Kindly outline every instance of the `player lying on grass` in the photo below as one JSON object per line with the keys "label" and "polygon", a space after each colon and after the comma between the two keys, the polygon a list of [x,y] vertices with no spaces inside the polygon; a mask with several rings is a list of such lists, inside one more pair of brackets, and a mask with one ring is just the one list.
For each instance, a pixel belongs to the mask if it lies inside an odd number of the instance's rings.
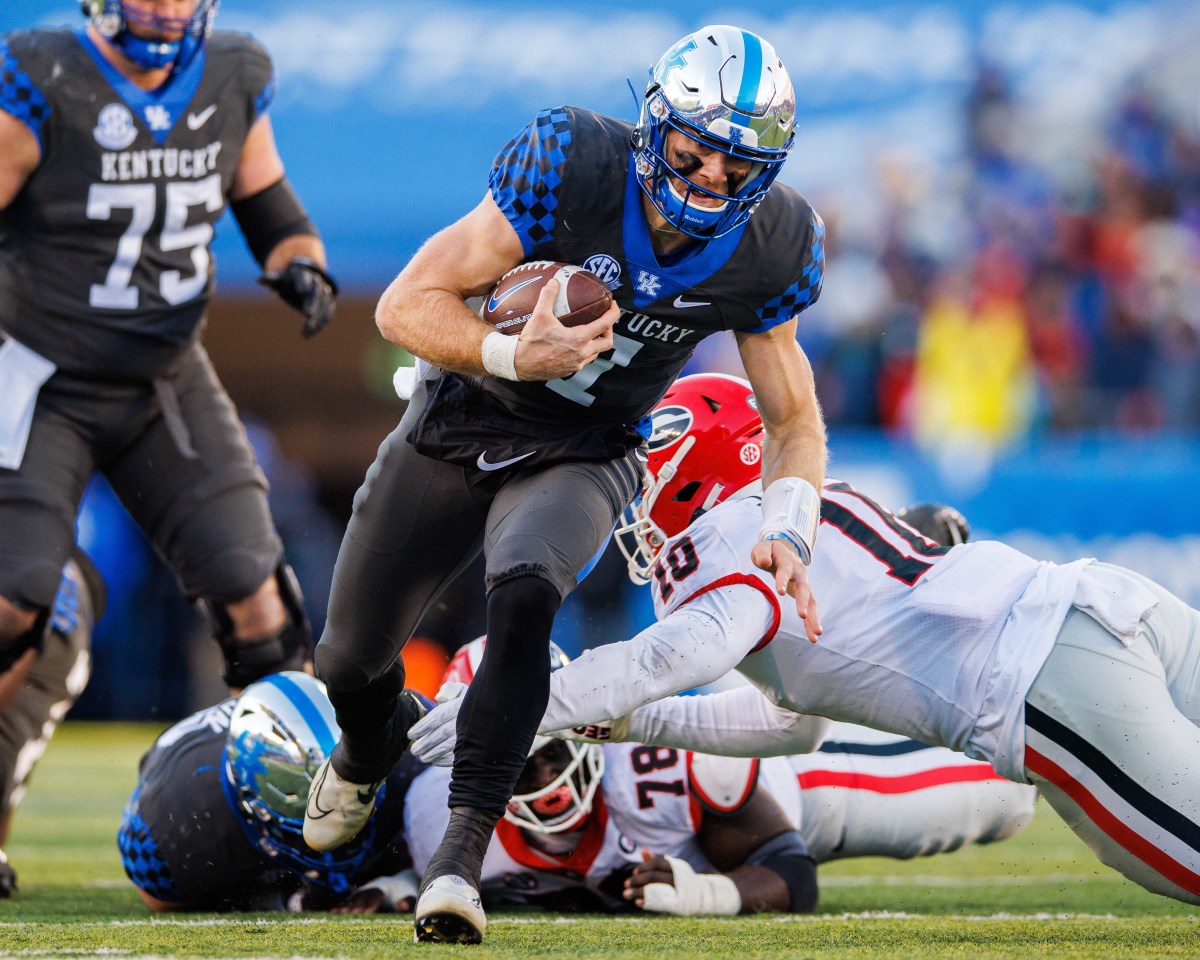
{"label": "player lying on grass", "polygon": [[[996,781],[985,765],[959,758],[956,763],[909,742],[888,749],[895,756],[878,756],[879,733],[855,729],[828,745],[834,752],[798,758],[800,774],[781,757],[759,765],[633,745],[570,745],[555,739],[527,763],[511,812],[494,839],[485,866],[485,896],[499,903],[530,903],[558,909],[640,909],[678,913],[721,912],[733,903],[729,886],[703,872],[725,869],[744,909],[811,909],[817,897],[812,861],[851,855],[911,856],[1012,835],[1032,814],[1033,790]],[[282,673],[253,684],[242,696],[203,710],[166,730],[142,759],[139,780],[117,836],[123,865],[151,910],[335,909],[357,912],[410,910],[418,887],[409,852],[423,868],[446,821],[447,772],[406,759],[389,780],[369,824],[357,840],[329,854],[310,851],[300,839],[300,815],[313,773],[327,755],[337,731],[323,686],[305,673]],[[920,782],[932,784],[906,806],[899,791]],[[471,670],[479,659],[477,644],[455,661]],[[722,901],[696,895],[714,886],[725,889]],[[670,856],[692,866],[669,873]],[[813,799],[800,794],[807,777]],[[659,855],[643,864],[643,849]]]}
{"label": "player lying on grass", "polygon": [[395,803],[381,803],[359,838],[330,854],[309,850],[301,838],[304,809],[313,772],[332,751],[339,732],[323,684],[303,672],[275,673],[247,687],[238,699],[231,698],[180,721],[162,734],[141,760],[138,783],[126,807],[117,838],[124,869],[152,911],[326,909],[372,878],[395,874],[411,864],[402,839],[402,799],[412,778],[424,766],[407,756],[397,765],[381,791]]}
{"label": "player lying on grass", "polygon": [[[514,796],[492,838],[484,860],[480,893],[487,909],[522,904],[561,910],[642,910],[683,915],[813,910],[817,901],[816,863],[845,856],[911,857],[1012,836],[1033,818],[1035,789],[1001,780],[987,765],[941,749],[842,724],[817,754],[764,760],[725,758],[639,744],[583,744],[552,738],[540,742],[524,768]],[[425,869],[448,817],[449,770],[434,766],[417,776],[405,800],[405,830],[416,870]],[[458,651],[447,676],[468,682],[482,655],[482,638]],[[377,889],[352,898],[349,909],[369,911],[382,903]],[[551,661],[560,667],[566,660],[554,647]]]}
{"label": "player lying on grass", "polygon": [[[1034,784],[1101,860],[1153,892],[1200,905],[1200,716],[1200,615],[1160,586],[1131,571],[1086,559],[1065,565],[1040,562],[996,541],[975,541],[950,548],[938,546],[846,483],[826,482],[821,499],[821,543],[809,571],[813,592],[822,598],[822,636],[813,644],[792,603],[779,603],[782,586],[744,559],[757,534],[761,488],[757,473],[763,431],[748,384],[735,378],[705,375],[679,380],[656,409],[647,487],[627,532],[637,538],[628,555],[640,578],[652,580],[658,622],[631,640],[596,648],[555,674],[542,733],[622,718],[603,734],[682,749],[754,756],[789,754],[812,748],[811,715],[864,724],[985,759],[1011,781]],[[450,700],[413,728],[418,756],[437,761],[452,747],[458,700]],[[655,704],[674,693],[715,681],[736,668],[754,687]]]}

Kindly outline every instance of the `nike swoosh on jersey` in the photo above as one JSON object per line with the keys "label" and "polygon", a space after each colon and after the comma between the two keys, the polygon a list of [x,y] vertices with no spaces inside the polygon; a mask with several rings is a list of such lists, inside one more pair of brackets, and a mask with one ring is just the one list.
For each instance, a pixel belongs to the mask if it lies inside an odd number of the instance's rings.
{"label": "nike swoosh on jersey", "polygon": [[507,290],[498,298],[494,295],[489,298],[487,309],[490,311],[494,311],[506,300],[522,288],[538,281],[539,277],[534,277],[514,285]]}
{"label": "nike swoosh on jersey", "polygon": [[189,113],[187,120],[187,125],[189,129],[194,131],[199,129],[204,125],[217,109],[217,104],[214,103],[199,113]]}
{"label": "nike swoosh on jersey", "polygon": [[485,471],[492,471],[499,470],[512,465],[533,455],[536,451],[530,451],[516,457],[493,463],[486,461],[486,451],[478,456],[477,463],[478,468]]}
{"label": "nike swoosh on jersey", "polygon": [[677,296],[673,302],[673,305],[677,308],[684,309],[694,307],[708,306],[712,303],[708,301],[685,301],[681,296]]}

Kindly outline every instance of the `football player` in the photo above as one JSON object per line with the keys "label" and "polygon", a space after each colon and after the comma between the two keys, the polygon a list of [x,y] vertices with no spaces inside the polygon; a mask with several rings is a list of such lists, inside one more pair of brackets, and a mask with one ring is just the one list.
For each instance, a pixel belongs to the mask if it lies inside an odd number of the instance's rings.
{"label": "football player", "polygon": [[[1031,820],[1036,793],[1032,787],[1005,782],[987,765],[943,749],[841,723],[816,754],[760,761],[726,758],[640,744],[582,744],[550,737],[530,758],[484,860],[481,893],[484,904],[526,903],[553,909],[638,909],[679,914],[812,910],[818,898],[814,862],[868,855],[904,858],[957,849],[965,843],[985,842],[1013,835]],[[447,817],[448,770],[434,766],[417,777],[406,798],[405,824],[415,869],[423,870]],[[453,684],[470,683],[485,645],[480,638],[457,652],[446,675]],[[368,913],[379,893],[352,896],[349,908]],[[567,663],[552,645],[552,661]]]}
{"label": "football player", "polygon": [[[76,548],[63,570],[46,628],[37,647],[26,651],[9,670],[0,676],[0,844],[7,842],[12,818],[26,791],[28,780],[57,726],[82,693],[90,676],[92,631],[105,608],[107,592],[104,581],[86,554]],[[17,890],[16,871],[0,849],[0,897],[7,897]]]}
{"label": "football player", "polygon": [[[141,760],[138,783],[126,807],[117,840],[124,869],[151,911],[324,909],[340,902],[347,894],[374,878],[393,899],[404,899],[404,871],[411,864],[402,833],[403,800],[411,780],[424,766],[407,756],[389,776],[373,816],[355,842],[332,853],[311,851],[301,838],[303,812],[312,775],[332,749],[339,731],[321,682],[302,672],[281,672],[249,685],[242,694],[186,718],[165,731]],[[414,874],[407,892],[416,897]]]}
{"label": "football player", "polygon": [[[811,714],[870,726],[987,760],[1006,779],[1034,784],[1099,858],[1148,890],[1200,905],[1200,766],[1180,760],[1200,755],[1200,614],[1156,584],[1126,569],[1085,559],[1067,565],[1039,562],[997,541],[973,541],[949,548],[934,543],[848,484],[828,480],[821,499],[822,545],[809,572],[824,604],[824,634],[815,645],[789,606],[780,604],[771,582],[741,556],[755,533],[761,488],[750,451],[762,441],[762,422],[752,409],[750,385],[735,378],[704,375],[676,383],[656,412],[648,485],[625,532],[634,538],[628,554],[634,576],[652,581],[658,622],[631,640],[595,648],[555,674],[544,732],[620,718],[606,733],[617,738],[724,754],[765,756],[812,749]],[[414,727],[419,757],[436,759],[454,739],[455,698]],[[657,702],[670,694],[716,680],[735,668],[753,685],[712,695]]]}
{"label": "football player", "polygon": [[35,29],[0,37],[0,506],[0,671],[43,637],[63,565],[71,552],[76,511],[89,477],[100,470],[175,574],[188,597],[200,602],[224,654],[226,682],[235,690],[275,669],[298,668],[311,658],[311,634],[267,504],[265,483],[235,411],[198,340],[213,287],[212,225],[230,207],[270,287],[304,314],[305,335],[321,330],[333,314],[336,286],[325,271],[323,245],[284,175],[267,112],[275,88],[267,51],[246,35],[212,30],[219,0],[83,0],[84,29]]}
{"label": "football player", "polygon": [[[789,593],[814,638],[820,627],[804,564],[811,558],[826,451],[811,369],[796,340],[797,316],[818,298],[824,270],[824,226],[805,199],[775,180],[794,141],[795,97],[787,72],[771,44],[747,30],[707,25],[673,45],[653,68],[636,125],[570,106],[538,113],[496,156],[485,197],[475,209],[428,241],[383,294],[376,314],[381,333],[422,360],[424,372],[401,423],[385,442],[358,495],[338,560],[327,625],[316,655],[317,671],[328,685],[344,736],[313,791],[305,835],[312,847],[331,849],[351,838],[369,813],[371,792],[404,748],[415,710],[401,695],[404,677],[397,654],[446,583],[483,549],[486,559],[488,656],[467,697],[444,844],[432,859],[415,922],[419,941],[480,942],[487,921],[474,902],[484,853],[527,757],[549,688],[544,653],[555,614],[641,484],[645,418],[705,336],[732,329],[770,434],[761,468],[766,484],[755,542],[747,546],[747,561],[770,572],[779,594]],[[537,259],[576,263],[595,273],[613,290],[613,307],[590,324],[566,329],[552,314],[557,283],[548,283],[519,338],[496,332],[467,306],[519,263]]]}

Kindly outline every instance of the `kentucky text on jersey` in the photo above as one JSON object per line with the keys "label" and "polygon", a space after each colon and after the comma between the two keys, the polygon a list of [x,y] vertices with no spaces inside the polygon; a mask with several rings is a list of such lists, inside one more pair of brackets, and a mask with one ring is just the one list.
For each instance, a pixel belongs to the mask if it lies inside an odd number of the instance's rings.
{"label": "kentucky text on jersey", "polygon": [[675,326],[650,317],[646,314],[627,311],[622,311],[618,323],[624,331],[637,334],[645,339],[651,340],[655,339],[670,343],[682,343],[686,337],[696,332],[694,329]]}
{"label": "kentucky text on jersey", "polygon": [[216,170],[216,162],[222,146],[221,142],[214,142],[205,147],[197,149],[158,148],[101,154],[102,169],[101,176],[102,181],[133,181],[163,177],[201,178]]}

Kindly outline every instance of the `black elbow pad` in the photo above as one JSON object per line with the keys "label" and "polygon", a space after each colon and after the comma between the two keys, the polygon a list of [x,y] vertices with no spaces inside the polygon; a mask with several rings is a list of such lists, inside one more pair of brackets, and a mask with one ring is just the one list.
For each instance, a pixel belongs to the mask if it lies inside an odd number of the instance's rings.
{"label": "black elbow pad", "polygon": [[787,831],[774,837],[755,850],[746,861],[746,865],[756,865],[772,870],[784,880],[789,893],[789,910],[796,913],[810,913],[816,908],[819,897],[816,872],[816,864],[800,834],[795,831]]}
{"label": "black elbow pad", "polygon": [[231,202],[231,209],[254,257],[261,267],[269,254],[279,242],[289,236],[300,235],[319,236],[317,232],[286,177],[256,194]]}

